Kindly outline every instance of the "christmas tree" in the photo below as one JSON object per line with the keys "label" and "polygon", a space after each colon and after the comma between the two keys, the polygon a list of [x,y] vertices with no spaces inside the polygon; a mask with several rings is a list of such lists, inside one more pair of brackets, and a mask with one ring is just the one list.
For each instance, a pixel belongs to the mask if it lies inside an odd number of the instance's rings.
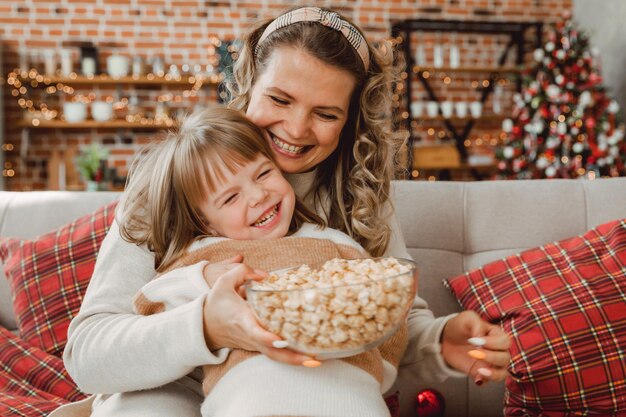
{"label": "christmas tree", "polygon": [[503,144],[495,150],[498,161],[498,178],[516,179],[539,178],[595,178],[601,176],[626,176],[626,145],[623,126],[618,123],[619,104],[609,97],[603,86],[598,64],[586,34],[576,28],[569,15],[565,15],[562,20],[551,26],[548,32],[548,40],[544,47],[534,51],[535,64],[524,76],[521,94],[516,94],[512,118],[503,122]]}

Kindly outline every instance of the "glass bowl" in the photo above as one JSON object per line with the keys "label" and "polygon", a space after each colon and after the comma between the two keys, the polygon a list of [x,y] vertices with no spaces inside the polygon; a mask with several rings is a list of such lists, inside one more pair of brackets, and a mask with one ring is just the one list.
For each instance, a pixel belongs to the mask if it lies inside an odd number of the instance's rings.
{"label": "glass bowl", "polygon": [[321,359],[349,357],[371,349],[387,340],[405,321],[414,299],[417,287],[417,270],[414,261],[395,258],[377,258],[347,260],[337,259],[327,262],[318,269],[306,265],[274,271],[262,282],[251,281],[246,284],[246,296],[259,322],[267,329],[287,342],[290,349]]}

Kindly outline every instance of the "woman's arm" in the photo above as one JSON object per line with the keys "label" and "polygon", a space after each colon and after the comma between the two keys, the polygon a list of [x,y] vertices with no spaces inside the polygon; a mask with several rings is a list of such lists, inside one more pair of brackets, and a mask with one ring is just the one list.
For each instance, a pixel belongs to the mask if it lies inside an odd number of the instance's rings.
{"label": "woman's arm", "polygon": [[[441,346],[440,342],[443,330],[447,322],[456,315],[435,318],[425,301],[418,296],[416,296],[408,318],[409,344],[401,362],[402,366],[411,365],[411,369],[421,381],[431,381],[436,382],[444,380],[450,376],[465,376],[465,374],[455,371],[446,364],[441,353]],[[391,238],[385,256],[391,256],[412,259],[407,250],[397,216],[394,210],[390,208],[389,225],[392,229]]]}
{"label": "woman's arm", "polygon": [[[486,322],[473,312],[468,311],[443,317],[435,318],[423,299],[416,297],[408,318],[409,345],[400,365],[409,365],[411,370],[420,380],[438,382],[445,380],[448,376],[465,377],[469,373],[475,382],[504,379],[507,374],[506,368],[510,360],[509,350],[510,340],[499,327]],[[403,239],[397,216],[393,213],[389,216],[392,236],[386,255],[410,258]],[[481,349],[485,356],[480,362],[472,354],[476,348],[467,341],[471,338],[482,338],[485,343]],[[480,369],[489,372],[489,376],[480,373]]]}
{"label": "woman's arm", "polygon": [[127,242],[121,238],[117,224],[114,222],[100,249],[93,276],[78,315],[72,320],[68,333],[68,341],[64,354],[65,366],[82,391],[90,393],[110,393],[149,389],[175,380],[185,375],[197,366],[222,362],[228,351],[218,351],[216,356],[206,346],[203,329],[203,311],[204,297],[199,297],[194,301],[158,315],[140,316],[133,314],[132,299],[139,289],[155,277],[153,254],[146,249]]}

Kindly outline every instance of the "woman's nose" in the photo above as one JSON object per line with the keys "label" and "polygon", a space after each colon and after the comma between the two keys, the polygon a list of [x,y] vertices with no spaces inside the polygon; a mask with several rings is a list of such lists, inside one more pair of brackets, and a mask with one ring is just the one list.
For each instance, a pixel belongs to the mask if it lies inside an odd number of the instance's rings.
{"label": "woman's nose", "polygon": [[297,139],[304,138],[309,128],[310,121],[307,113],[303,111],[299,111],[295,110],[295,111],[290,112],[289,117],[286,118],[284,122],[285,124],[285,130],[289,137],[293,139]]}

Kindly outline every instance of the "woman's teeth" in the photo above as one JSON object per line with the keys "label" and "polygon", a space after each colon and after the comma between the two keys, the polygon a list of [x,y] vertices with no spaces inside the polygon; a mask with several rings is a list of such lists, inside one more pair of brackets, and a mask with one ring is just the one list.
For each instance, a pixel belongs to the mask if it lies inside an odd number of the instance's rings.
{"label": "woman's teeth", "polygon": [[253,226],[263,226],[271,221],[276,215],[278,211],[278,205],[275,205],[271,212],[270,212],[253,224]]}
{"label": "woman's teeth", "polygon": [[290,153],[295,154],[303,153],[302,152],[305,148],[306,147],[301,147],[287,144],[287,143],[280,140],[273,135],[271,133],[270,136],[274,144],[275,144],[283,150]]}

